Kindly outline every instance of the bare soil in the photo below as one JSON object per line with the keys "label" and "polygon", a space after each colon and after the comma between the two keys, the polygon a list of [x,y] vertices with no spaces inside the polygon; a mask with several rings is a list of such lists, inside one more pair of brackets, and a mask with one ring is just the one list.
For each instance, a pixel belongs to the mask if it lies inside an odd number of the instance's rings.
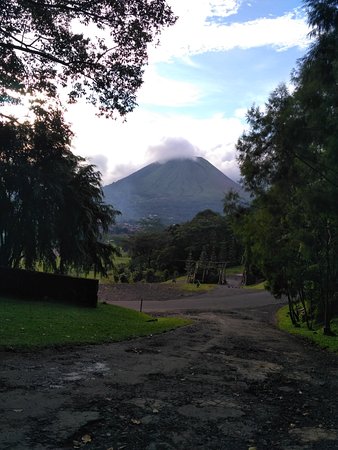
{"label": "bare soil", "polygon": [[111,303],[119,301],[139,301],[142,299],[145,301],[157,301],[159,298],[164,301],[175,298],[184,297],[189,297],[195,295],[181,290],[178,283],[165,284],[155,283],[137,283],[133,284],[101,284],[99,287],[99,300]]}
{"label": "bare soil", "polygon": [[[231,450],[265,449],[298,450],[333,450],[338,448],[338,358],[276,329],[269,319],[276,308],[275,304],[258,308],[213,312],[185,312],[194,320],[194,324],[168,333],[107,345],[81,346],[70,349],[49,349],[26,353],[0,352],[1,363],[0,382],[0,450],[55,450],[81,448],[92,450],[160,450],[169,449],[196,450],[200,449]],[[132,295],[146,297],[146,292],[141,288]],[[159,289],[154,298],[162,295]],[[126,291],[116,295],[127,296]]]}

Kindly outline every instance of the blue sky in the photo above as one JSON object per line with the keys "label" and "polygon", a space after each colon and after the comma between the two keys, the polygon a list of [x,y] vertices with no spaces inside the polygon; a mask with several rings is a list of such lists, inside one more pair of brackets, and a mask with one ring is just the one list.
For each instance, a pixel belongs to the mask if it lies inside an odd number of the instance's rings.
{"label": "blue sky", "polygon": [[245,114],[253,103],[263,106],[271,91],[282,82],[289,84],[291,71],[296,67],[297,60],[305,54],[308,45],[306,17],[300,0],[167,0],[178,17],[176,24],[162,33],[159,47],[149,49],[149,63],[145,70],[144,83],[138,94],[138,107],[127,118],[126,122],[95,118],[95,111],[90,106],[81,104],[70,106],[67,118],[72,122],[76,137],[74,141],[74,152],[89,158],[101,170],[104,184],[115,181],[156,160],[165,160],[176,157],[203,156],[230,177],[238,181],[239,173],[236,161],[235,143],[246,127]]}

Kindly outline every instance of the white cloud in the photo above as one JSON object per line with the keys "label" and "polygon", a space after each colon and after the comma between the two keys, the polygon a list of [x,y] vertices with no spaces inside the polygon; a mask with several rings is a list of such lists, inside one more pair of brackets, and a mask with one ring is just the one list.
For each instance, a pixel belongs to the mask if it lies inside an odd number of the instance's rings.
{"label": "white cloud", "polygon": [[237,13],[239,7],[241,2],[237,0],[219,1],[208,1],[210,10],[209,15],[210,16],[226,17],[234,14]]}
{"label": "white cloud", "polygon": [[234,112],[234,116],[237,118],[241,119],[245,119],[248,109],[249,108],[237,108]]}
{"label": "white cloud", "polygon": [[205,20],[207,17],[218,16],[226,17],[236,13],[241,3],[241,0],[192,0],[167,0],[167,2],[171,7],[175,14],[179,16],[179,21],[187,20],[189,17],[192,22],[198,23]]}
{"label": "white cloud", "polygon": [[100,171],[101,175],[104,176],[107,174],[108,168],[108,158],[106,155],[100,154],[96,154],[98,155],[93,155],[87,158],[86,158],[90,164],[92,164],[95,166],[96,170]]}
{"label": "white cloud", "polygon": [[114,181],[116,181],[128,176],[129,175],[135,172],[141,168],[144,164],[140,165],[133,165],[131,161],[126,164],[122,163],[123,164],[116,164],[112,169],[107,176],[103,178],[103,184],[108,184]]}
{"label": "white cloud", "polygon": [[304,18],[300,16],[297,10],[276,18],[262,18],[241,23],[228,23],[218,20],[212,20],[213,15],[223,18],[235,14],[239,9],[240,1],[221,2],[204,0],[184,0],[169,0],[173,10],[179,17],[177,22],[174,26],[163,31],[160,40],[160,45],[150,51],[150,62],[171,61],[175,58],[183,58],[211,51],[226,51],[236,48],[246,49],[265,46],[271,46],[279,50],[284,50],[296,46],[304,48],[308,45],[308,36],[309,29]]}
{"label": "white cloud", "polygon": [[195,84],[184,81],[175,80],[160,76],[156,71],[154,66],[152,66],[147,68],[144,78],[144,83],[138,93],[137,98],[139,104],[149,104],[157,106],[179,107],[193,105],[203,97],[203,88]]}
{"label": "white cloud", "polygon": [[150,160],[156,162],[156,161],[163,162],[173,159],[194,159],[198,154],[198,149],[186,139],[181,137],[169,137],[165,138],[162,138],[161,142],[156,145],[149,146],[147,150]]}

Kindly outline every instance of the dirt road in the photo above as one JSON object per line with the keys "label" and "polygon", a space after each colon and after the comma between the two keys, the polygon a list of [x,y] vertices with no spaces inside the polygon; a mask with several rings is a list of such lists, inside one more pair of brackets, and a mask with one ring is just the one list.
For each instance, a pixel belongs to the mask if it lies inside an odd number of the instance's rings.
{"label": "dirt road", "polygon": [[338,358],[310,346],[277,330],[268,320],[276,306],[266,305],[235,310],[186,313],[195,320],[194,325],[161,335],[108,345],[78,347],[65,350],[45,350],[34,353],[1,352],[0,395],[0,450],[52,450],[80,448],[91,450],[155,450],[174,449],[191,450],[204,449],[227,450],[270,449],[297,450],[306,449],[329,450],[338,449],[337,401],[338,383]]}
{"label": "dirt road", "polygon": [[125,286],[122,286],[121,293],[118,289],[109,295],[109,288],[105,293],[105,298],[107,302],[128,308],[140,310],[142,298],[142,311],[149,313],[168,312],[174,312],[181,314],[187,311],[215,311],[227,311],[235,309],[258,307],[268,305],[285,305],[284,301],[278,301],[272,297],[270,293],[266,291],[240,289],[236,287],[218,286],[212,291],[198,295],[184,294],[180,294],[176,291],[172,291],[170,296],[168,291],[166,298],[162,298],[150,291],[145,292],[143,297],[134,295],[129,292],[125,296]]}

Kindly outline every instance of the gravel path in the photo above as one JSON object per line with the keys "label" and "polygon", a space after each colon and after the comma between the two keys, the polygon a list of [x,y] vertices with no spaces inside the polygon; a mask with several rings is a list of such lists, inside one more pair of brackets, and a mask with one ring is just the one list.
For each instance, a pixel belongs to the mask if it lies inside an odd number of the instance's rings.
{"label": "gravel path", "polygon": [[337,402],[338,382],[338,357],[315,348],[276,329],[269,320],[277,305],[272,304],[263,306],[219,311],[202,311],[185,313],[194,320],[194,324],[165,334],[108,345],[75,347],[71,349],[45,350],[33,353],[1,352],[0,395],[0,450],[55,450],[81,448],[92,450],[160,450],[165,449],[200,450],[246,450],[250,448],[292,450],[333,450],[338,448]]}

